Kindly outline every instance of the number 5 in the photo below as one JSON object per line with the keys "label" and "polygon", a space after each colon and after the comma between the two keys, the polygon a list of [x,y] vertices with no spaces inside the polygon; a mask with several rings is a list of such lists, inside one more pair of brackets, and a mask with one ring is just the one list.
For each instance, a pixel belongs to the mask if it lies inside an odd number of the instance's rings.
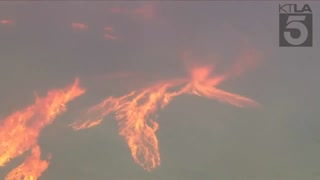
{"label": "number 5", "polygon": [[307,16],[303,16],[299,15],[300,16],[289,16],[287,21],[286,28],[287,29],[292,29],[297,30],[300,32],[300,36],[297,38],[293,38],[290,31],[286,31],[284,32],[284,36],[287,41],[288,42],[293,45],[299,45],[303,43],[307,40],[308,36],[308,30],[306,26],[300,21],[304,21],[306,17]]}

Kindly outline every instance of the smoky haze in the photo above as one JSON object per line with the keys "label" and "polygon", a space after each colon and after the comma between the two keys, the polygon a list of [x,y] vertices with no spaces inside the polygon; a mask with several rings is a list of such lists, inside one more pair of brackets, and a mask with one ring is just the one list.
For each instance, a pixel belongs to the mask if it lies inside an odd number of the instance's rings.
{"label": "smoky haze", "polygon": [[[217,1],[167,2],[110,2],[66,2],[58,1],[38,2],[34,1],[12,2],[2,1],[0,5],[0,84],[0,120],[34,102],[34,92],[44,97],[49,90],[70,85],[77,76],[80,80],[80,85],[87,90],[86,94],[68,103],[68,110],[57,117],[53,123],[42,130],[39,141],[43,159],[48,153],[52,154],[49,167],[39,179],[44,180],[65,179],[92,180],[164,180],[222,179],[227,180],[314,180],[320,178],[320,134],[319,111],[320,100],[317,94],[320,90],[319,75],[319,17],[320,2],[309,2],[313,15],[313,47],[307,48],[294,47],[280,48],[278,39],[279,3],[275,1],[253,2],[222,2]],[[99,126],[75,132],[68,125],[76,120],[83,111],[110,96],[119,96],[156,81],[186,76],[188,72],[182,57],[185,52],[191,52],[193,63],[214,64],[216,73],[222,73],[231,68],[241,55],[251,49],[259,53],[254,66],[245,69],[219,85],[221,89],[248,97],[260,103],[262,108],[253,108],[243,109],[197,96],[183,95],[176,98],[163,110],[158,111],[159,129],[156,133],[159,141],[159,150],[161,157],[161,165],[150,172],[146,171],[133,161],[130,150],[124,138],[119,135],[117,122],[113,116],[107,116]],[[0,169],[0,180],[21,163],[28,154],[16,158]]]}

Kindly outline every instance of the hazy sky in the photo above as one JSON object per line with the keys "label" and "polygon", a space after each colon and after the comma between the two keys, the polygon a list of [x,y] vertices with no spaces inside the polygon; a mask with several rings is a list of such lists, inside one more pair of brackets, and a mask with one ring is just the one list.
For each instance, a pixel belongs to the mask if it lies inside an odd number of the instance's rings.
{"label": "hazy sky", "polygon": [[[39,141],[43,154],[52,153],[53,158],[49,167],[40,178],[40,180],[164,180],[293,180],[316,180],[320,178],[320,123],[319,119],[320,93],[319,71],[320,63],[320,2],[309,2],[314,17],[314,46],[309,48],[295,47],[278,47],[278,1],[254,2],[195,2],[178,1],[158,2],[88,2],[84,1],[64,2],[38,2],[34,1],[12,2],[1,1],[0,6],[0,20],[5,20],[0,25],[0,115],[1,119],[13,112],[34,102],[34,91],[43,96],[50,89],[64,87],[72,83],[75,77],[79,77],[82,86],[88,90],[85,95],[69,103],[68,111],[57,118],[54,123],[43,130]],[[128,83],[138,84],[137,79],[112,81],[104,77],[107,73],[125,72],[147,75],[146,79],[165,79],[185,74],[180,57],[183,52],[188,51],[199,57],[217,57],[206,61],[221,64],[221,71],[241,53],[252,47],[263,55],[257,67],[248,70],[240,76],[224,82],[220,87],[225,90],[252,98],[263,106],[259,109],[250,108],[242,109],[215,101],[193,96],[179,96],[166,108],[158,113],[160,128],[157,133],[161,157],[161,166],[149,173],[145,171],[133,161],[128,147],[122,136],[118,136],[118,128],[113,116],[108,116],[100,126],[76,132],[66,126],[75,120],[77,113],[111,95],[118,96],[126,92],[122,87]],[[1,180],[9,171],[23,161],[24,155],[0,169]]]}

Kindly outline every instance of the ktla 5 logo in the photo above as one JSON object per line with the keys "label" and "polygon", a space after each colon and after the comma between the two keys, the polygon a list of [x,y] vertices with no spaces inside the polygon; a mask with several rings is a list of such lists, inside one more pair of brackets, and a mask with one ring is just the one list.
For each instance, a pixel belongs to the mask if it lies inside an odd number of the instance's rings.
{"label": "ktla 5 logo", "polygon": [[303,47],[312,47],[312,12],[310,7],[307,3],[300,7],[296,4],[282,4],[284,5],[279,4],[279,46],[284,47],[290,47],[294,46]]}

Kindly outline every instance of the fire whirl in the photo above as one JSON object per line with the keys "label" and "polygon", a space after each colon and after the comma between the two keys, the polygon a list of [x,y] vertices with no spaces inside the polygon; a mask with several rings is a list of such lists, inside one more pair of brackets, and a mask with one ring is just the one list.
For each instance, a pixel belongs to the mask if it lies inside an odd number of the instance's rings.
{"label": "fire whirl", "polygon": [[[119,134],[124,137],[131,151],[134,161],[148,171],[160,165],[160,157],[157,137],[155,133],[158,129],[159,125],[156,121],[157,115],[157,110],[163,108],[175,97],[184,94],[189,94],[213,99],[239,107],[256,107],[260,106],[255,101],[245,97],[218,89],[217,86],[224,81],[230,76],[237,73],[233,71],[239,71],[239,64],[228,73],[212,77],[210,76],[213,70],[213,66],[207,66],[189,67],[189,78],[165,81],[158,82],[153,85],[139,91],[133,91],[121,97],[110,97],[106,99],[99,104],[92,107],[85,113],[85,118],[72,124],[71,127],[75,130],[86,129],[100,124],[105,117],[111,113],[114,112],[119,125]],[[177,91],[173,91],[173,89],[178,89]]]}
{"label": "fire whirl", "polygon": [[[34,104],[22,110],[15,112],[3,120],[0,121],[0,166],[3,166],[11,160],[22,154],[32,148],[32,155],[21,165],[10,173],[7,177],[9,179],[16,177],[25,177],[24,180],[37,179],[47,167],[46,162],[41,161],[39,157],[40,155],[40,149],[37,145],[37,141],[42,129],[46,126],[52,123],[57,116],[65,111],[66,111],[66,104],[70,101],[86,92],[79,87],[79,82],[77,78],[72,85],[64,89],[52,90],[48,92],[47,96],[43,98],[37,97]],[[32,165],[37,166],[32,168]],[[39,170],[38,173],[34,171]]]}

